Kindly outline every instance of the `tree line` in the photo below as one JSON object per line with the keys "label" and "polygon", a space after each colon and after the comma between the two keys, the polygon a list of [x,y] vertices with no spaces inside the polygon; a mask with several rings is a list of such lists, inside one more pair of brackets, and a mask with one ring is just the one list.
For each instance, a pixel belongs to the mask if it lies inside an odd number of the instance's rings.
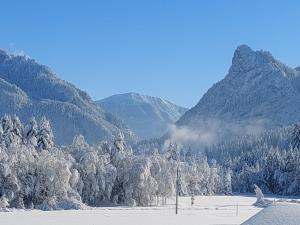
{"label": "tree line", "polygon": [[136,155],[136,151],[125,142],[122,132],[117,133],[113,139],[104,141],[96,145],[89,145],[82,135],[75,136],[72,144],[65,146],[55,146],[50,122],[44,117],[38,121],[33,117],[28,124],[24,125],[17,116],[6,115],[1,118],[0,133],[0,192],[1,202],[10,207],[21,208],[34,208],[46,210],[67,209],[79,209],[87,206],[132,205],[146,206],[165,202],[165,199],[174,195],[176,182],[176,168],[179,163],[180,173],[179,191],[181,195],[205,195],[224,194],[229,195],[235,192],[253,192],[253,184],[259,185],[263,191],[279,194],[300,195],[300,156],[299,152],[300,140],[300,130],[297,125],[294,130],[290,128],[269,132],[259,136],[250,136],[242,138],[205,149],[201,152],[193,152],[193,149],[179,147],[174,141],[167,144],[150,144],[148,150]]}

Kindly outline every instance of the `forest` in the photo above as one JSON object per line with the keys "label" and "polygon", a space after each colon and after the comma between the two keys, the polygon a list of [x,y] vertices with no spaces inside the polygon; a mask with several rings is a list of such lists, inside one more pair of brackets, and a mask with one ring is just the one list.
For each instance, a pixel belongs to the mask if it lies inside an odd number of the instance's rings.
{"label": "forest", "polygon": [[267,131],[259,135],[249,135],[206,148],[197,152],[187,146],[181,146],[172,140],[165,143],[144,141],[139,148],[135,149],[125,142],[124,136],[121,131],[112,139],[103,141],[96,145],[89,145],[82,135],[75,136],[72,145],[56,146],[50,122],[44,117],[38,121],[33,117],[28,124],[23,124],[17,116],[6,115],[1,118],[0,135],[0,207],[31,208],[46,210],[71,209],[80,209],[89,206],[113,206],[117,205],[138,206],[148,206],[158,204],[162,204],[175,193],[177,166],[179,170],[179,188],[181,196],[208,195],[231,195],[235,193],[253,193],[255,183],[266,193],[285,195],[300,195],[300,126],[290,127]]}

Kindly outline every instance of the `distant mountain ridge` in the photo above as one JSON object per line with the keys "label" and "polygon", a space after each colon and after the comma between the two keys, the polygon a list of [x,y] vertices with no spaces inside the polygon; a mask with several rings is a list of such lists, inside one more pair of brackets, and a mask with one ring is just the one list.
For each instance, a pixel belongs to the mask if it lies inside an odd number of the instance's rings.
{"label": "distant mountain ridge", "polygon": [[39,64],[34,60],[24,56],[16,56],[0,50],[0,115],[6,114],[15,114],[19,116],[24,120],[29,120],[30,117],[34,116],[39,118],[45,115],[50,121],[54,131],[55,139],[58,144],[63,144],[70,143],[76,134],[83,134],[89,142],[94,143],[104,139],[110,138],[117,133],[120,128],[129,139],[132,133],[120,120],[96,105],[87,93],[77,88],[73,85],[63,80],[59,79],[53,71],[46,66]]}
{"label": "distant mountain ridge", "polygon": [[139,138],[142,139],[156,138],[161,136],[167,131],[169,126],[178,120],[180,117],[187,109],[176,105],[166,100],[160,98],[143,95],[136,93],[127,93],[112,96],[96,102],[97,104],[104,109],[116,116],[122,119],[127,126],[136,133]]}
{"label": "distant mountain ridge", "polygon": [[211,87],[201,99],[198,104],[184,114],[177,123],[178,126],[186,126],[194,128],[201,126],[207,121],[220,121],[226,123],[243,125],[257,123],[267,128],[283,127],[300,121],[300,71],[299,67],[294,69],[285,65],[275,58],[268,51],[255,51],[246,45],[242,45],[237,48],[232,59],[232,64],[225,78]]}

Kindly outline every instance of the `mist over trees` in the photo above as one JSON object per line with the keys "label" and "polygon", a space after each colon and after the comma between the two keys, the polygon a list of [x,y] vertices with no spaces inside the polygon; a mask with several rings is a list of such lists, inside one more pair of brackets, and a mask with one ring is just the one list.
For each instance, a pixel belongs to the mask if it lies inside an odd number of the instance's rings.
{"label": "mist over trees", "polygon": [[0,208],[12,207],[19,208],[35,208],[45,210],[68,209],[79,209],[87,206],[132,205],[146,206],[159,203],[164,203],[166,198],[171,197],[175,192],[177,159],[180,165],[180,195],[208,195],[221,194],[230,195],[234,192],[253,192],[254,184],[258,185],[263,192],[288,195],[300,195],[300,137],[299,126],[267,132],[259,136],[248,136],[205,149],[202,153],[196,153],[190,148],[182,148],[175,143],[163,144],[159,141],[143,142],[143,150],[139,153],[125,142],[123,132],[116,133],[114,138],[95,145],[89,145],[82,135],[75,136],[72,144],[67,146],[55,146],[53,139],[53,134],[50,122],[44,117],[39,121],[32,117],[29,124],[24,125],[17,116],[6,115],[1,118],[0,137]]}

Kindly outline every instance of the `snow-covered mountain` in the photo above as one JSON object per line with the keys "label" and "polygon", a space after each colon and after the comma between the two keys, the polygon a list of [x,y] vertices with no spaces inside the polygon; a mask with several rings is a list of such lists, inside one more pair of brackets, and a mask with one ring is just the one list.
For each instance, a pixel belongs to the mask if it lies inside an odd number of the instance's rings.
{"label": "snow-covered mountain", "polygon": [[[229,127],[234,124],[233,129],[240,134],[241,130],[248,127],[252,133],[258,127],[270,128],[286,126],[300,121],[300,68],[293,69],[285,65],[273,57],[269,52],[261,50],[256,52],[246,45],[242,45],[237,48],[232,59],[232,64],[226,77],[219,82],[213,85],[201,99],[197,105],[185,113],[177,123],[180,126],[198,127],[202,125],[214,122],[226,125],[222,129],[230,129]],[[236,124],[242,125],[237,129]]]}
{"label": "snow-covered mountain", "polygon": [[70,143],[76,134],[83,134],[89,142],[94,143],[101,139],[108,138],[117,133],[120,128],[128,138],[131,133],[121,121],[96,105],[91,99],[88,94],[82,91],[71,84],[58,78],[54,72],[48,67],[39,64],[34,60],[24,56],[18,56],[12,55],[0,50],[0,116],[6,113],[18,115],[22,120],[27,121],[33,116],[39,118],[44,115],[50,120],[54,133],[56,142],[60,144]]}
{"label": "snow-covered mountain", "polygon": [[118,117],[122,119],[129,128],[135,132],[140,139],[156,138],[162,136],[167,130],[169,125],[175,122],[185,113],[187,109],[178,106],[168,101],[155,97],[147,96],[135,93],[128,93],[124,94],[114,95],[113,96],[106,98],[97,102],[97,104],[109,112]]}

